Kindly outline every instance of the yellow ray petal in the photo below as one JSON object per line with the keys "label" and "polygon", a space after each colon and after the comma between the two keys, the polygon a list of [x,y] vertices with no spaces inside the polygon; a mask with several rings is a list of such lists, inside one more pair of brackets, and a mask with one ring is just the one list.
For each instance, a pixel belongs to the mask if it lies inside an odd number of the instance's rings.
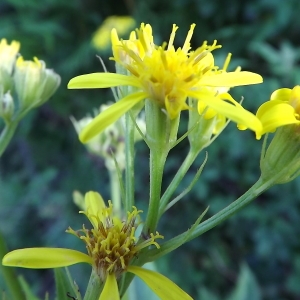
{"label": "yellow ray petal", "polygon": [[82,143],[86,143],[95,136],[100,133],[108,126],[113,123],[118,119],[136,104],[147,97],[147,94],[143,92],[138,92],[129,95],[123,98],[102,112],[89,123],[81,132],[79,138]]}
{"label": "yellow ray petal", "polygon": [[233,105],[216,97],[213,97],[210,93],[202,92],[204,93],[199,92],[197,93],[193,92],[189,92],[190,96],[199,100],[203,102],[208,106],[215,110],[216,112],[237,123],[237,124],[241,124],[249,128],[258,133],[262,131],[262,125],[259,119],[253,114],[241,107],[240,105],[238,106]]}
{"label": "yellow ray petal", "polygon": [[242,71],[240,72],[231,72],[213,75],[209,76],[205,76],[200,80],[199,84],[201,85],[205,85],[215,87],[231,87],[245,85],[262,83],[263,82],[263,78],[258,74],[250,72]]}
{"label": "yellow ray petal", "polygon": [[91,191],[85,194],[85,205],[87,213],[93,216],[90,218],[89,216],[89,219],[92,224],[94,228],[98,228],[98,220],[96,217],[96,216],[101,217],[101,215],[97,213],[106,207],[103,199],[100,194],[96,192]]}
{"label": "yellow ray petal", "polygon": [[106,279],[104,287],[99,299],[100,300],[120,300],[120,298],[117,283],[116,278],[114,274],[109,274]]}
{"label": "yellow ray petal", "polygon": [[274,91],[271,95],[270,99],[273,100],[277,100],[285,102],[289,102],[292,90],[288,88],[282,88]]}
{"label": "yellow ray petal", "polygon": [[78,89],[101,88],[106,88],[125,85],[134,86],[139,88],[140,84],[136,77],[119,74],[113,73],[92,73],[78,76],[71,79],[68,84],[68,89]]}
{"label": "yellow ray petal", "polygon": [[83,262],[87,263],[92,264],[92,259],[87,255],[81,252],[69,249],[57,248],[28,248],[24,249],[20,249],[12,251],[5,255],[3,259],[2,264],[6,266],[11,266],[36,269],[53,268],[69,266],[74,264]]}
{"label": "yellow ray petal", "polygon": [[300,121],[295,118],[295,112],[294,108],[290,105],[281,101],[277,100],[274,100],[263,103],[260,107],[257,112],[257,117],[261,120],[263,127],[263,134],[267,132],[273,132],[278,127],[290,124],[295,124],[300,123]]}
{"label": "yellow ray petal", "polygon": [[127,271],[132,273],[136,275],[142,279],[162,300],[192,300],[192,298],[175,284],[170,280],[164,276],[156,272],[135,266],[128,266]]}

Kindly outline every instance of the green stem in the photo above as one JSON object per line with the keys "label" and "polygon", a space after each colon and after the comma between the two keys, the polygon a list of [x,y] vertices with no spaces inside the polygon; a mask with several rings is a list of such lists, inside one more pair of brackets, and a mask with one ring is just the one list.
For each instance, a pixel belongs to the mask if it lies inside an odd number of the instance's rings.
{"label": "green stem", "polygon": [[155,232],[156,227],[159,219],[159,213],[158,215],[161,192],[161,189],[163,174],[164,167],[166,159],[167,154],[158,151],[158,150],[155,146],[154,149],[150,149],[150,195],[148,212],[147,217],[144,228],[147,232]]}
{"label": "green stem", "polygon": [[161,217],[170,199],[179,185],[182,180],[189,169],[197,157],[199,153],[200,152],[192,148],[190,148],[190,150],[184,161],[178,170],[175,176],[170,184],[164,193],[160,201],[159,210],[159,218]]}
{"label": "green stem", "polygon": [[116,169],[112,170],[109,170],[110,182],[110,188],[111,192],[110,194],[113,205],[115,212],[116,215],[119,216],[121,215],[121,202],[120,189],[119,178],[118,173]]}
{"label": "green stem", "polygon": [[134,142],[135,126],[132,120],[131,119],[129,112],[125,114],[125,157],[126,161],[125,170],[125,211],[131,211],[134,204],[134,153],[135,155],[134,148]]}
{"label": "green stem", "polygon": [[1,133],[0,138],[0,157],[1,157],[8,145],[12,138],[14,134],[16,129],[19,122],[18,120],[15,120],[10,123],[7,124]]}
{"label": "green stem", "polygon": [[103,284],[100,280],[99,276],[96,274],[94,270],[93,270],[90,277],[87,288],[86,293],[84,297],[84,300],[98,300],[100,295],[103,288]]}
{"label": "green stem", "polygon": [[252,201],[259,195],[271,187],[277,178],[273,178],[269,181],[265,181],[260,177],[259,180],[243,195],[225,208],[202,223],[201,223],[190,233],[186,236],[187,233],[183,233],[173,238],[165,243],[161,245],[160,249],[153,249],[148,252],[146,257],[142,259],[145,263],[149,261],[153,261],[166,254],[174,250],[183,244],[199,236],[208,231],[229,218]]}
{"label": "green stem", "polygon": [[[22,291],[22,288],[12,267],[6,267],[2,265],[2,263],[0,263],[0,271],[4,279],[10,293],[13,299],[17,300],[21,300],[23,299],[25,300],[25,296]],[[8,251],[3,237],[1,233],[0,234],[0,256],[1,262],[4,256]]]}
{"label": "green stem", "polygon": [[1,157],[11,140],[20,121],[25,115],[29,112],[30,108],[27,109],[19,112],[11,122],[6,124],[0,136],[0,157]]}

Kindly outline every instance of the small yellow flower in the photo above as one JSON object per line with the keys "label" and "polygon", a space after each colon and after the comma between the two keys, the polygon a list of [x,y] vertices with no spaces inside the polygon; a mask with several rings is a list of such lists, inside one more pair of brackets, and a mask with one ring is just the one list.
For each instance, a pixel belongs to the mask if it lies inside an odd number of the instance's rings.
{"label": "small yellow flower", "polygon": [[6,39],[1,39],[0,42],[0,84],[2,87],[2,92],[5,93],[9,91],[12,91],[13,87],[12,80],[11,76],[13,71],[17,55],[19,51],[20,47],[20,43],[16,41],[12,41],[10,45],[8,44]]}
{"label": "small yellow flower", "polygon": [[300,124],[300,86],[296,86],[292,89],[286,88],[282,88],[274,91],[271,95],[271,99],[261,105],[256,114],[262,123],[263,129],[261,135],[269,132],[273,132],[279,127],[291,124]]}
{"label": "small yellow flower", "polygon": [[173,44],[178,27],[174,25],[169,41],[161,46],[156,46],[153,41],[152,30],[151,26],[142,24],[138,30],[130,35],[130,39],[126,41],[119,40],[116,31],[112,30],[112,36],[114,60],[128,71],[128,75],[109,73],[96,73],[78,76],[70,80],[67,88],[103,88],[119,86],[133,86],[132,92],[122,98],[109,109],[94,119],[81,133],[80,140],[86,142],[110,124],[115,121],[136,104],[145,99],[150,99],[167,112],[170,119],[176,118],[182,110],[189,109],[186,102],[188,97],[194,98],[199,101],[199,113],[203,106],[207,106],[222,115],[255,131],[261,131],[261,124],[256,117],[244,109],[227,93],[221,90],[236,86],[261,83],[263,78],[259,75],[249,72],[226,72],[226,68],[220,69],[214,65],[214,58],[211,52],[220,47],[216,41],[210,46],[206,42],[194,51],[191,51],[190,42],[195,25],[191,26],[183,46],[176,50]]}
{"label": "small yellow flower", "polygon": [[130,16],[111,16],[107,18],[106,18],[99,28],[98,28],[93,37],[92,42],[95,48],[101,50],[105,49],[110,46],[111,41],[110,37],[111,31],[114,27],[118,31],[121,36],[127,34],[129,30],[132,30],[135,26],[135,20]]}
{"label": "small yellow flower", "polygon": [[11,75],[16,58],[20,48],[20,43],[17,41],[12,41],[10,45],[8,44],[6,39],[1,39],[0,44],[0,69],[4,69],[9,75]]}
{"label": "small yellow flower", "polygon": [[149,238],[141,242],[137,243],[137,239],[135,235],[136,225],[136,220],[140,212],[134,207],[132,212],[128,212],[127,219],[123,221],[113,215],[113,207],[111,203],[106,207],[102,198],[97,192],[88,192],[85,197],[85,210],[80,212],[85,214],[91,223],[93,228],[88,230],[84,225],[82,230],[75,231],[70,228],[66,231],[80,238],[86,245],[88,255],[71,249],[51,248],[32,248],[16,250],[9,253],[4,257],[2,263],[6,266],[14,266],[28,268],[53,268],[67,266],[83,262],[90,264],[101,281],[105,282],[103,290],[98,300],[105,300],[109,299],[118,300],[119,296],[117,281],[122,273],[129,272],[139,276],[162,300],[175,300],[179,299],[188,300],[193,299],[171,281],[157,272],[152,271],[136,266],[130,265],[131,260],[136,256],[141,249],[146,248],[153,245],[160,248],[155,239],[164,238],[157,233],[151,234]]}

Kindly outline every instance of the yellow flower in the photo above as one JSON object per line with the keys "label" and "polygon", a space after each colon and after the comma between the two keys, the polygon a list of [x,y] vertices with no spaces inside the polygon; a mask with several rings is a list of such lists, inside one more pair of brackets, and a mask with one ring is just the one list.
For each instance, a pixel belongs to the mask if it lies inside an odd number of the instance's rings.
{"label": "yellow flower", "polygon": [[154,245],[159,248],[158,244],[155,240],[163,237],[157,233],[155,235],[150,233],[150,237],[143,241],[138,243],[135,236],[136,224],[136,219],[141,211],[138,210],[134,207],[132,212],[128,213],[126,220],[123,221],[113,215],[113,207],[111,203],[106,207],[102,198],[97,192],[88,192],[85,197],[85,211],[80,212],[85,214],[91,223],[93,228],[89,230],[83,226],[83,229],[76,231],[70,228],[66,231],[80,238],[86,245],[88,255],[71,249],[51,248],[32,248],[16,250],[9,253],[4,257],[2,263],[6,266],[14,266],[28,268],[54,268],[73,265],[74,264],[83,262],[91,265],[101,281],[105,282],[103,290],[98,300],[105,300],[110,299],[115,300],[120,299],[117,282],[121,274],[125,272],[129,272],[139,276],[162,300],[193,299],[171,281],[157,272],[152,271],[136,266],[130,265],[131,260],[136,256],[141,249]]}
{"label": "yellow flower", "polygon": [[270,132],[274,132],[277,128],[285,125],[294,124],[300,124],[300,86],[296,86],[292,89],[286,88],[279,89],[274,91],[271,95],[271,99],[260,106],[256,114],[262,123],[263,129],[261,135]]}
{"label": "yellow flower", "polygon": [[20,48],[20,43],[17,41],[12,41],[10,45],[8,44],[6,39],[1,39],[0,44],[0,69],[4,69],[7,73],[11,75],[16,58]]}
{"label": "yellow flower", "polygon": [[129,30],[132,30],[135,26],[135,20],[130,16],[111,16],[107,18],[106,18],[99,28],[98,28],[93,37],[92,42],[95,48],[99,49],[100,50],[106,49],[110,44],[111,41],[110,38],[111,31],[114,27],[119,32],[121,36],[128,33]]}
{"label": "yellow flower", "polygon": [[2,92],[5,93],[9,91],[12,91],[13,86],[12,84],[12,80],[11,76],[14,68],[16,58],[20,48],[20,43],[16,41],[12,41],[10,45],[8,44],[6,39],[1,39],[0,42],[0,84],[2,87]]}
{"label": "yellow flower", "polygon": [[78,76],[70,80],[67,88],[105,88],[119,86],[133,86],[132,92],[122,98],[109,109],[98,116],[81,132],[80,141],[86,142],[110,124],[115,121],[136,104],[145,99],[150,99],[167,112],[170,119],[176,118],[182,110],[189,109],[186,101],[188,97],[197,98],[201,110],[203,105],[207,106],[222,115],[255,131],[261,131],[261,125],[258,119],[235,102],[228,93],[219,92],[221,88],[227,89],[235,86],[262,83],[262,76],[249,72],[226,72],[226,68],[220,69],[214,65],[214,58],[211,52],[220,47],[216,41],[211,45],[204,43],[194,51],[190,51],[190,41],[196,24],[192,24],[182,47],[176,50],[173,44],[178,27],[174,24],[169,42],[157,47],[153,42],[152,30],[151,26],[142,24],[137,31],[137,40],[134,32],[130,36],[130,41],[120,41],[113,30],[112,35],[114,60],[128,71],[128,75],[109,73],[96,73]]}

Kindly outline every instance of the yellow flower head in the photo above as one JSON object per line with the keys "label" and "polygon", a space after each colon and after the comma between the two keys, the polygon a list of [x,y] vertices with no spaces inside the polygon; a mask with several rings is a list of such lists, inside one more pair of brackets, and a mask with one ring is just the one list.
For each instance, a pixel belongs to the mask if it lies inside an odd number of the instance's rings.
{"label": "yellow flower head", "polygon": [[155,240],[163,237],[157,233],[151,235],[142,241],[137,242],[136,233],[136,220],[141,212],[134,207],[132,212],[128,212],[127,216],[124,221],[113,215],[113,206],[110,201],[108,207],[106,207],[102,198],[97,192],[88,192],[85,196],[85,210],[80,212],[87,216],[92,225],[93,229],[88,229],[84,227],[80,230],[76,231],[70,228],[66,231],[75,235],[85,242],[88,253],[88,255],[81,252],[69,249],[55,248],[31,248],[15,250],[7,254],[3,259],[2,264],[6,266],[13,266],[38,269],[45,268],[54,268],[73,265],[74,264],[84,262],[92,265],[94,270],[101,281],[105,282],[99,300],[103,300],[112,299],[116,300],[120,299],[117,282],[120,276],[124,272],[129,272],[139,276],[162,300],[191,300],[192,298],[171,281],[159,273],[136,266],[130,265],[131,260],[137,255],[139,251],[152,245],[159,247],[158,243]]}
{"label": "yellow flower head", "polygon": [[158,249],[160,247],[155,240],[163,237],[157,233],[150,235],[150,238],[137,245],[137,237],[135,236],[136,226],[136,220],[142,211],[138,210],[134,207],[132,212],[128,212],[127,217],[124,221],[113,215],[113,204],[109,201],[109,206],[106,207],[102,198],[98,193],[91,192],[86,195],[85,201],[87,210],[80,212],[85,214],[94,227],[91,230],[84,227],[80,230],[76,231],[70,228],[66,231],[77,236],[85,242],[88,253],[92,259],[94,269],[99,276],[104,282],[108,274],[114,274],[118,278],[127,268],[133,257],[142,249],[151,245],[155,245]]}
{"label": "yellow flower head", "polygon": [[[262,82],[261,76],[257,74],[248,72],[226,72],[227,64],[223,70],[214,65],[214,58],[211,52],[220,47],[215,40],[211,46],[204,42],[196,51],[191,51],[190,42],[196,24],[192,24],[182,47],[175,49],[173,44],[178,27],[174,24],[169,41],[158,47],[153,43],[152,29],[150,25],[142,24],[136,33],[132,33],[128,41],[119,40],[115,30],[112,34],[114,60],[128,71],[128,75],[108,73],[97,73],[84,75],[73,78],[68,84],[68,88],[101,88],[127,85],[135,87],[134,91],[120,100],[110,109],[100,115],[82,131],[80,138],[82,142],[86,142],[95,135],[117,119],[136,104],[144,99],[150,99],[167,112],[170,119],[176,118],[181,111],[189,108],[186,102],[188,97],[194,98],[219,113],[256,131],[261,130],[261,125],[255,116],[245,110],[234,101],[228,93],[221,92],[223,88],[227,89],[234,86],[253,84]],[[200,104],[199,113],[202,109],[203,104]]]}
{"label": "yellow flower head", "polygon": [[284,88],[276,90],[271,94],[270,100],[262,104],[258,110],[256,115],[260,120],[263,126],[263,130],[261,134],[264,134],[268,132],[273,132],[279,127],[291,124],[300,124],[300,86],[296,86],[292,89]]}

